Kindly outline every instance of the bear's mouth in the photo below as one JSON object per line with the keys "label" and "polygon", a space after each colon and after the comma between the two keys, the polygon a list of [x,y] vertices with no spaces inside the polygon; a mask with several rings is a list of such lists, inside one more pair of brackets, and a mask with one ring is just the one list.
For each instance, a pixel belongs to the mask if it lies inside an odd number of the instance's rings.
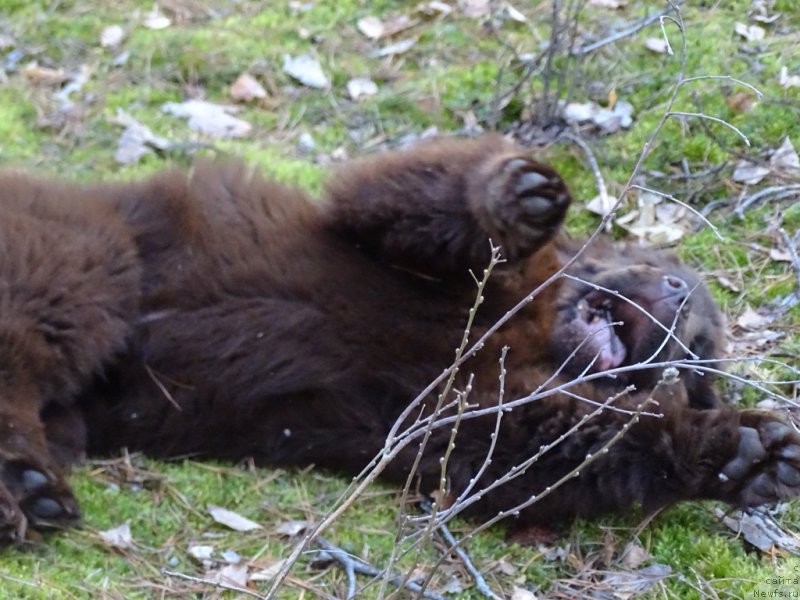
{"label": "bear's mouth", "polygon": [[603,371],[621,366],[627,355],[625,346],[614,330],[614,322],[610,301],[605,301],[598,306],[592,306],[585,297],[577,302],[577,312],[576,325],[585,339],[584,343],[592,350],[596,357],[594,364],[596,370]]}

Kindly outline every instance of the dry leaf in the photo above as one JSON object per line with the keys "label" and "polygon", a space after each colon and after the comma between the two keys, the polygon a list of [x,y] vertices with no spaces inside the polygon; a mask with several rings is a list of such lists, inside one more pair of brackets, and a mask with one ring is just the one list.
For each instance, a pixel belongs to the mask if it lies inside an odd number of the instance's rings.
{"label": "dry leaf", "polygon": [[780,147],[774,152],[770,159],[770,165],[774,171],[796,171],[800,170],[800,159],[789,137],[786,136]]}
{"label": "dry leaf", "polygon": [[304,85],[310,87],[318,89],[329,88],[330,82],[328,78],[324,73],[318,60],[310,55],[305,54],[295,57],[285,54],[284,56],[283,71]]}
{"label": "dry leaf", "polygon": [[375,95],[378,90],[378,86],[371,79],[365,78],[355,78],[348,81],[347,86],[348,93],[353,100],[357,100],[362,97],[367,97]]}
{"label": "dry leaf", "polygon": [[158,30],[168,28],[171,24],[171,20],[161,13],[157,4],[154,4],[152,10],[144,15],[144,26],[153,30]]}
{"label": "dry leaf", "polygon": [[462,7],[465,16],[472,18],[481,18],[488,15],[490,11],[490,0],[467,0],[460,3]]}
{"label": "dry leaf", "polygon": [[653,52],[658,53],[667,53],[669,49],[669,45],[667,41],[662,37],[658,38],[654,37],[644,39],[644,44],[645,48]]}
{"label": "dry leaf", "polygon": [[627,3],[623,0],[589,0],[589,5],[597,7],[604,8],[616,9],[624,7]]}
{"label": "dry leaf", "polygon": [[769,251],[769,256],[773,261],[782,262],[792,262],[793,258],[791,254],[788,250],[779,250],[774,248]]}
{"label": "dry leaf", "polygon": [[103,29],[100,38],[100,43],[103,48],[113,48],[119,45],[124,38],[124,31],[122,27],[118,25],[112,25]]}
{"label": "dry leaf", "polygon": [[735,322],[737,326],[743,329],[753,331],[758,330],[763,328],[771,322],[771,319],[756,312],[748,305],[744,311]]}
{"label": "dry leaf", "polygon": [[395,43],[377,50],[370,55],[373,57],[381,57],[392,56],[406,52],[417,43],[417,39],[413,38],[401,40]]}
{"label": "dry leaf", "polygon": [[758,25],[748,25],[738,22],[737,21],[734,28],[736,33],[750,42],[762,40],[766,34],[766,30]]}
{"label": "dry leaf", "polygon": [[264,568],[252,573],[249,578],[250,581],[269,581],[273,579],[283,567],[286,561],[285,559],[281,559]]}
{"label": "dry leaf", "polygon": [[511,600],[537,600],[537,596],[532,592],[528,590],[515,586],[514,585],[513,590],[511,597]]}
{"label": "dry leaf", "polygon": [[716,278],[719,284],[731,291],[737,293],[741,291],[741,287],[733,282],[729,278],[720,275]]}
{"label": "dry leaf", "polygon": [[254,77],[247,73],[242,73],[231,86],[229,93],[233,100],[241,102],[248,102],[255,99],[264,98],[267,96],[266,90],[261,85]]}
{"label": "dry leaf", "polygon": [[580,103],[569,103],[564,106],[562,113],[564,119],[571,123],[582,123],[591,122],[608,134],[617,131],[621,128],[628,128],[632,123],[633,106],[629,102],[619,101],[610,109],[604,108],[594,102]]}
{"label": "dry leaf", "polygon": [[779,82],[782,87],[786,89],[793,87],[800,87],[800,76],[796,75],[789,75],[787,67],[783,66],[780,70],[779,75]]}
{"label": "dry leaf", "polygon": [[522,13],[511,5],[506,3],[505,7],[505,11],[509,18],[514,21],[521,23],[527,23],[527,17]]}
{"label": "dry leaf", "polygon": [[737,113],[746,113],[751,111],[756,102],[756,97],[754,94],[747,92],[740,92],[727,97],[726,98],[726,103],[729,109]]}
{"label": "dry leaf", "polygon": [[133,547],[133,542],[130,527],[130,521],[128,520],[121,525],[98,533],[106,544],[114,548],[123,549],[128,549]]}
{"label": "dry leaf", "polygon": [[312,524],[312,522],[305,520],[293,520],[282,523],[275,530],[276,534],[288,537],[295,537],[308,529]]}
{"label": "dry leaf", "polygon": [[647,592],[651,590],[662,580],[671,575],[672,571],[670,566],[663,564],[656,564],[638,570],[629,572],[623,571],[610,573],[604,576],[601,583],[613,590],[613,596],[622,600],[626,600]]}
{"label": "dry leaf", "polygon": [[746,160],[740,160],[737,164],[732,175],[732,180],[750,185],[754,185],[758,183],[768,175],[770,174],[770,169]]}
{"label": "dry leaf", "polygon": [[376,40],[383,36],[384,30],[384,24],[378,17],[372,16],[367,16],[358,20],[357,27],[360,32],[369,39]]}
{"label": "dry leaf", "polygon": [[604,216],[610,212],[617,203],[617,198],[609,195],[601,196],[603,195],[598,195],[585,205],[585,208],[590,211],[601,216]]}
{"label": "dry leaf", "polygon": [[453,9],[450,5],[438,0],[434,0],[429,2],[424,3],[417,6],[416,11],[428,16],[447,15],[451,13]]}
{"label": "dry leaf", "polygon": [[218,523],[237,531],[249,531],[263,528],[261,525],[234,512],[229,510],[212,504],[208,504],[207,508],[212,518]]}
{"label": "dry leaf", "polygon": [[68,75],[61,69],[52,69],[40,66],[35,62],[26,66],[22,69],[22,73],[33,85],[46,85],[55,86],[60,85],[68,79]]}
{"label": "dry leaf", "polygon": [[189,555],[198,560],[203,561],[210,560],[212,556],[214,551],[214,547],[209,545],[192,545],[188,547],[188,551]]}
{"label": "dry leaf", "polygon": [[402,14],[396,14],[383,23],[384,28],[381,37],[391,37],[414,26],[418,22],[413,20],[406,15]]}
{"label": "dry leaf", "polygon": [[797,537],[786,532],[768,515],[761,511],[752,510],[747,512],[737,511],[725,511],[716,507],[715,514],[727,526],[738,534],[742,535],[747,542],[766,553],[771,553],[777,548],[796,554],[800,549],[800,544]]}
{"label": "dry leaf", "polygon": [[200,100],[190,100],[179,103],[173,102],[165,103],[162,107],[163,112],[182,118],[187,118],[189,127],[194,130],[216,138],[228,138],[243,137],[249,135],[252,130],[252,125],[245,121],[234,117],[229,114],[238,111],[236,107],[215,104]]}
{"label": "dry leaf", "polygon": [[145,155],[153,152],[154,148],[165,150],[170,146],[169,140],[156,135],[147,127],[123,110],[118,108],[113,122],[124,127],[114,157],[117,162],[127,165],[136,163]]}
{"label": "dry leaf", "polygon": [[248,569],[246,564],[228,564],[219,569],[216,569],[206,572],[205,578],[215,583],[225,584],[245,589],[249,579],[248,574]]}
{"label": "dry leaf", "polygon": [[635,569],[652,557],[637,539],[627,544],[622,553],[621,564],[628,569]]}

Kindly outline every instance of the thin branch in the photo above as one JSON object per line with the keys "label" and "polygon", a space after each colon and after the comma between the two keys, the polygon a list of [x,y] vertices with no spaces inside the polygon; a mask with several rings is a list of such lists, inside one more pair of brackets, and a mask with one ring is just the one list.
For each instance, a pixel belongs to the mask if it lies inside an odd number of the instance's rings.
{"label": "thin branch", "polygon": [[572,54],[578,56],[588,54],[604,46],[614,43],[632,35],[651,24],[661,19],[666,15],[674,10],[683,3],[683,0],[678,0],[669,7],[655,13],[643,19],[629,27],[614,34],[608,37],[573,50]]}
{"label": "thin branch", "polygon": [[165,575],[181,579],[195,583],[212,586],[216,588],[237,592],[261,600],[265,600],[268,598],[241,586],[231,584],[227,584],[220,581],[215,581],[210,579],[197,577],[177,572],[163,568],[159,571]]}
{"label": "thin branch", "polygon": [[704,114],[705,113],[698,113],[678,111],[671,111],[667,114],[671,116],[694,117],[713,121],[721,124],[732,130],[740,136],[748,147],[751,145],[749,140],[743,132],[733,125],[723,119]]}
{"label": "thin branch", "polygon": [[[501,598],[491,590],[482,574],[475,566],[468,554],[461,546],[445,524],[439,522],[435,527],[446,542],[450,547],[454,548],[456,554],[462,562],[464,566],[474,580],[476,588],[484,597],[494,600],[501,600]],[[424,501],[421,504],[422,509],[432,515],[435,514],[435,507],[430,502]]]}
{"label": "thin branch", "polygon": [[[323,549],[331,559],[336,561],[344,567],[348,574],[348,578],[356,573],[373,577],[377,577],[381,576],[381,571],[369,564],[359,558],[354,557],[320,536],[315,539],[315,543]],[[412,592],[417,593],[430,600],[447,600],[443,595],[427,590],[423,590],[421,585],[412,581],[406,581],[400,576],[394,576],[390,578],[390,583],[398,587],[402,587]],[[355,597],[356,593],[355,588],[349,587],[347,599]]]}

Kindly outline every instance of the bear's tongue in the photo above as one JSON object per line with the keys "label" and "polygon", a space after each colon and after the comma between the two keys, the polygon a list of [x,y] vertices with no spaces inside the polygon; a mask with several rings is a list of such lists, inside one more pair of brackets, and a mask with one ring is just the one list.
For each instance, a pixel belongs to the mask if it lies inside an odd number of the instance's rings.
{"label": "bear's tongue", "polygon": [[596,311],[586,323],[587,334],[593,340],[597,350],[597,359],[595,363],[597,370],[602,371],[614,368],[621,365],[626,356],[626,351],[624,345],[614,331],[613,327],[610,323],[608,317],[601,316]]}

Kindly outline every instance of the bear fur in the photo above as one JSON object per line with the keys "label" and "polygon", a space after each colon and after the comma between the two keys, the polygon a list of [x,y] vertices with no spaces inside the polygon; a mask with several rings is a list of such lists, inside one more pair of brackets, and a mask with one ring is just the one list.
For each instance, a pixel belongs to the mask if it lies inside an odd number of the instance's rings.
{"label": "bear fur", "polygon": [[[670,254],[596,240],[573,261],[582,245],[557,233],[571,198],[560,176],[497,134],[473,140],[442,140],[357,161],[333,176],[322,199],[265,179],[242,164],[197,163],[189,173],[169,172],[143,182],[81,186],[11,172],[0,175],[0,542],[19,541],[27,528],[74,524],[80,512],[65,477],[67,467],[88,455],[112,454],[123,447],[157,456],[194,456],[238,460],[248,456],[265,465],[314,465],[357,475],[386,447],[388,435],[411,402],[452,363],[494,242],[505,257],[488,279],[469,335],[477,341],[521,301],[514,314],[460,365],[454,384],[474,412],[461,421],[448,464],[445,491],[451,500],[473,495],[466,512],[480,518],[513,513],[519,526],[554,523],[642,506],[649,511],[685,499],[714,498],[749,507],[800,493],[800,437],[780,413],[727,408],[714,391],[712,370],[723,346],[724,322],[699,277]],[[414,477],[423,492],[437,490],[453,425],[433,428]],[[418,434],[382,472],[386,479],[404,483],[420,449]],[[400,419],[399,431],[433,415],[441,383]],[[513,405],[498,422],[499,357],[506,347],[503,403]],[[591,456],[579,475],[553,486]],[[664,372],[665,361],[682,361],[680,370]],[[436,417],[454,420],[453,403]]]}

